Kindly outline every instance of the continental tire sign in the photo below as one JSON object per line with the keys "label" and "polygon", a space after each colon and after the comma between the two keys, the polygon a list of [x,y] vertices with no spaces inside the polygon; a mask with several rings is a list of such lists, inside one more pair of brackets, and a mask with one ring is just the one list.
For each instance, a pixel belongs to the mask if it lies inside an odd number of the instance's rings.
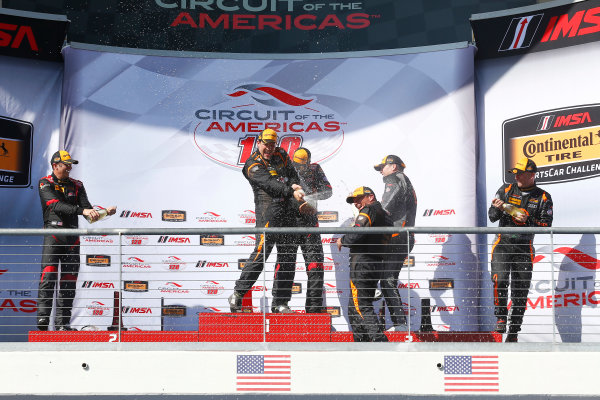
{"label": "continental tire sign", "polygon": [[26,187],[30,185],[32,150],[33,125],[31,123],[14,119],[8,117],[0,116],[0,187]]}
{"label": "continental tire sign", "polygon": [[600,176],[600,104],[595,104],[544,111],[507,120],[503,124],[504,168],[504,182],[508,183],[515,180],[507,170],[513,167],[517,159],[525,156],[534,160],[538,168],[536,179],[538,183],[547,184],[580,180]]}

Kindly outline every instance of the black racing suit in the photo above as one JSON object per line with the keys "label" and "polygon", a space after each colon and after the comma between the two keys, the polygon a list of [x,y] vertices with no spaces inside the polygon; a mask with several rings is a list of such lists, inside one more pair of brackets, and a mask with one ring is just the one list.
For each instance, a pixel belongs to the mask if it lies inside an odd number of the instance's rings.
{"label": "black racing suit", "polygon": [[[507,321],[507,301],[509,281],[511,286],[512,309],[510,318],[509,333],[518,333],[521,328],[532,276],[534,252],[533,243],[534,234],[498,234],[492,249],[491,266],[495,311],[495,315],[498,321]],[[527,191],[523,191],[515,184],[505,184],[496,192],[496,197],[508,204],[512,204],[527,211],[528,217],[525,223],[521,224],[516,221],[510,215],[494,206],[490,206],[488,213],[491,223],[500,220],[499,227],[515,227],[519,226],[534,227],[550,227],[553,219],[553,204],[550,194],[535,186]]]}
{"label": "black racing suit", "polygon": [[[377,285],[383,277],[383,265],[390,234],[375,234],[355,233],[342,236],[342,245],[350,247],[350,278],[351,296],[348,309],[350,323],[352,327],[355,342],[384,342],[388,340],[383,331],[373,307]],[[374,227],[393,226],[388,215],[379,202],[375,201],[361,210],[354,223],[354,227]]]}
{"label": "black racing suit", "polygon": [[[298,235],[296,243],[293,250],[295,256],[298,246],[300,247],[305,261],[307,276],[307,285],[305,309],[307,313],[320,313],[325,312],[323,297],[324,271],[323,267],[324,255],[320,234],[309,233]],[[300,180],[300,184],[314,206],[317,200],[322,200],[330,198],[332,194],[332,188],[323,171],[319,164],[314,163],[297,169]],[[317,215],[296,213],[297,226],[302,227],[318,227],[318,220]]]}
{"label": "black racing suit", "polygon": [[[414,233],[393,233],[390,240],[389,253],[386,259],[384,277],[381,282],[382,293],[390,313],[390,317],[394,326],[406,324],[406,318],[402,309],[402,301],[398,289],[398,277],[404,262],[414,245]],[[415,225],[417,202],[416,193],[408,177],[402,171],[383,177],[385,188],[381,203],[384,209],[389,213],[394,226],[403,227],[411,227]]]}
{"label": "black racing suit", "polygon": [[[244,176],[249,182],[253,190],[256,216],[256,227],[294,227],[297,203],[294,199],[292,185],[299,184],[298,176],[286,151],[281,148],[277,147],[270,160],[264,159],[257,150],[247,160],[242,171]],[[262,233],[257,240],[254,250],[243,269],[240,277],[235,284],[235,290],[240,297],[244,296],[252,287],[264,269],[264,262],[270,254],[275,244],[277,247],[277,256],[272,293],[273,297],[273,307],[287,304],[291,298],[292,287],[295,274],[295,265],[294,236],[290,234],[268,234],[266,238]]]}
{"label": "black racing suit", "polygon": [[[38,293],[38,317],[49,317],[51,313],[55,286],[57,281],[60,261],[60,276],[58,296],[56,303],[56,327],[69,326],[73,302],[75,295],[77,277],[80,265],[79,236],[58,236],[52,235],[44,237],[42,257],[42,270]],[[78,228],[78,215],[82,215],[84,210],[92,208],[87,196],[83,183],[77,180],[69,178],[61,181],[53,174],[40,179],[39,184],[39,191],[45,228]]]}

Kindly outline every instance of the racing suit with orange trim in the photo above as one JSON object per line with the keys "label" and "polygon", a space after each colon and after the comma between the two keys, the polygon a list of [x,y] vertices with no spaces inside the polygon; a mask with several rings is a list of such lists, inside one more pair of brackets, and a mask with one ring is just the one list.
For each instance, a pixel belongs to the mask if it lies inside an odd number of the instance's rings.
{"label": "racing suit with orange trim", "polygon": [[[295,243],[293,253],[297,253],[298,246],[300,247],[305,261],[307,276],[307,285],[305,309],[307,313],[325,313],[323,297],[324,273],[323,262],[324,264],[324,253],[320,234],[308,233],[297,236],[298,241]],[[324,200],[330,198],[332,194],[332,187],[319,164],[314,163],[308,165],[304,168],[300,167],[298,173],[301,185],[307,196],[314,197],[315,200]],[[319,227],[317,215],[297,213],[296,219],[298,227]]]}
{"label": "racing suit with orange trim", "polygon": [[[393,233],[390,240],[389,253],[386,260],[384,277],[381,282],[381,288],[392,322],[396,326],[406,324],[406,319],[402,307],[402,301],[398,289],[398,278],[404,262],[415,244],[414,233]],[[409,178],[402,171],[382,177],[385,187],[381,202],[384,209],[389,213],[394,226],[405,227],[413,227],[415,223],[417,203],[416,193]]]}
{"label": "racing suit with orange trim", "polygon": [[[77,277],[80,265],[79,242],[79,236],[58,236],[53,235],[44,237],[42,256],[42,269],[38,292],[38,317],[49,317],[51,313],[54,293],[60,265],[60,277],[58,295],[56,303],[56,327],[68,326],[70,322],[72,306],[75,295]],[[83,214],[84,209],[93,208],[88,199],[83,183],[77,180],[69,178],[60,180],[53,174],[40,179],[39,184],[39,191],[45,228],[78,228],[78,216]]]}
{"label": "racing suit with orange trim", "polygon": [[[531,282],[533,266],[534,250],[532,243],[535,234],[497,234],[492,250],[491,261],[491,275],[493,287],[495,314],[498,321],[507,321],[508,310],[507,305],[508,287],[510,282],[512,303],[510,317],[509,333],[518,333],[521,328],[526,307],[528,293]],[[499,227],[550,227],[553,219],[553,204],[550,194],[536,186],[526,191],[520,190],[516,184],[505,184],[496,192],[496,198],[527,211],[529,218],[522,224],[518,223],[507,213],[492,205],[489,209],[488,214],[491,222],[499,221]]]}
{"label": "racing suit with orange trim", "polygon": [[[270,160],[265,160],[257,150],[245,162],[242,172],[251,185],[254,195],[256,218],[256,227],[293,227],[296,223],[295,219],[297,202],[293,198],[292,184],[299,184],[298,176],[286,151],[281,148],[277,147]],[[257,239],[255,247],[243,269],[240,278],[236,281],[234,289],[241,298],[250,290],[264,269],[264,262],[269,256],[274,246],[278,247],[272,294],[273,298],[272,306],[287,305],[291,297],[295,268],[294,235],[288,234],[261,234]]]}
{"label": "racing suit with orange trim", "polygon": [[[373,307],[377,285],[383,277],[383,265],[390,234],[377,234],[355,233],[344,235],[341,239],[342,245],[350,248],[350,279],[351,295],[348,309],[349,321],[352,328],[355,342],[387,342],[388,340],[383,331]],[[389,216],[377,200],[361,210],[354,223],[354,227],[375,227],[392,226]]]}

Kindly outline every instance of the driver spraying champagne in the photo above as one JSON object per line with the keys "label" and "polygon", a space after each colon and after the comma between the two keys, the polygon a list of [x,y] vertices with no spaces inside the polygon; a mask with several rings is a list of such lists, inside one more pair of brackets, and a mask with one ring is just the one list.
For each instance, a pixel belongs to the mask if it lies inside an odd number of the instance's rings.
{"label": "driver spraying champagne", "polygon": [[[303,201],[304,193],[299,183],[299,178],[286,151],[277,145],[277,133],[271,129],[265,129],[258,137],[257,149],[247,160],[242,170],[244,177],[248,180],[254,195],[257,228],[268,227],[292,227],[296,225],[295,218],[299,203]],[[242,299],[250,290],[264,269],[264,263],[276,245],[277,255],[272,293],[274,298],[270,308],[273,313],[289,313],[293,312],[288,306],[292,293],[293,281],[295,274],[295,254],[293,244],[294,239],[293,235],[286,233],[274,234],[260,234],[255,247],[235,285],[233,294],[228,299],[231,312],[242,312]]]}

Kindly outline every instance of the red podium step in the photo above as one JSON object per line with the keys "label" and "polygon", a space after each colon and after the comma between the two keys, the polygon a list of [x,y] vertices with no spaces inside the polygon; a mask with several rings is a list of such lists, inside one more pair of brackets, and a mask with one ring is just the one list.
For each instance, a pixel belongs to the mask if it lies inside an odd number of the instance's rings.
{"label": "red podium step", "polygon": [[122,331],[119,339],[119,331],[29,331],[29,342],[125,342],[198,342],[198,332],[194,331],[170,331],[166,332],[160,331]]}
{"label": "red podium step", "polygon": [[264,314],[252,313],[199,313],[199,335],[198,340],[201,342],[262,342],[265,329]]}
{"label": "red podium step", "polygon": [[331,316],[325,313],[321,314],[285,314],[233,313],[224,313],[220,314],[210,313],[199,313],[199,341],[206,342],[329,342],[331,330]]}

